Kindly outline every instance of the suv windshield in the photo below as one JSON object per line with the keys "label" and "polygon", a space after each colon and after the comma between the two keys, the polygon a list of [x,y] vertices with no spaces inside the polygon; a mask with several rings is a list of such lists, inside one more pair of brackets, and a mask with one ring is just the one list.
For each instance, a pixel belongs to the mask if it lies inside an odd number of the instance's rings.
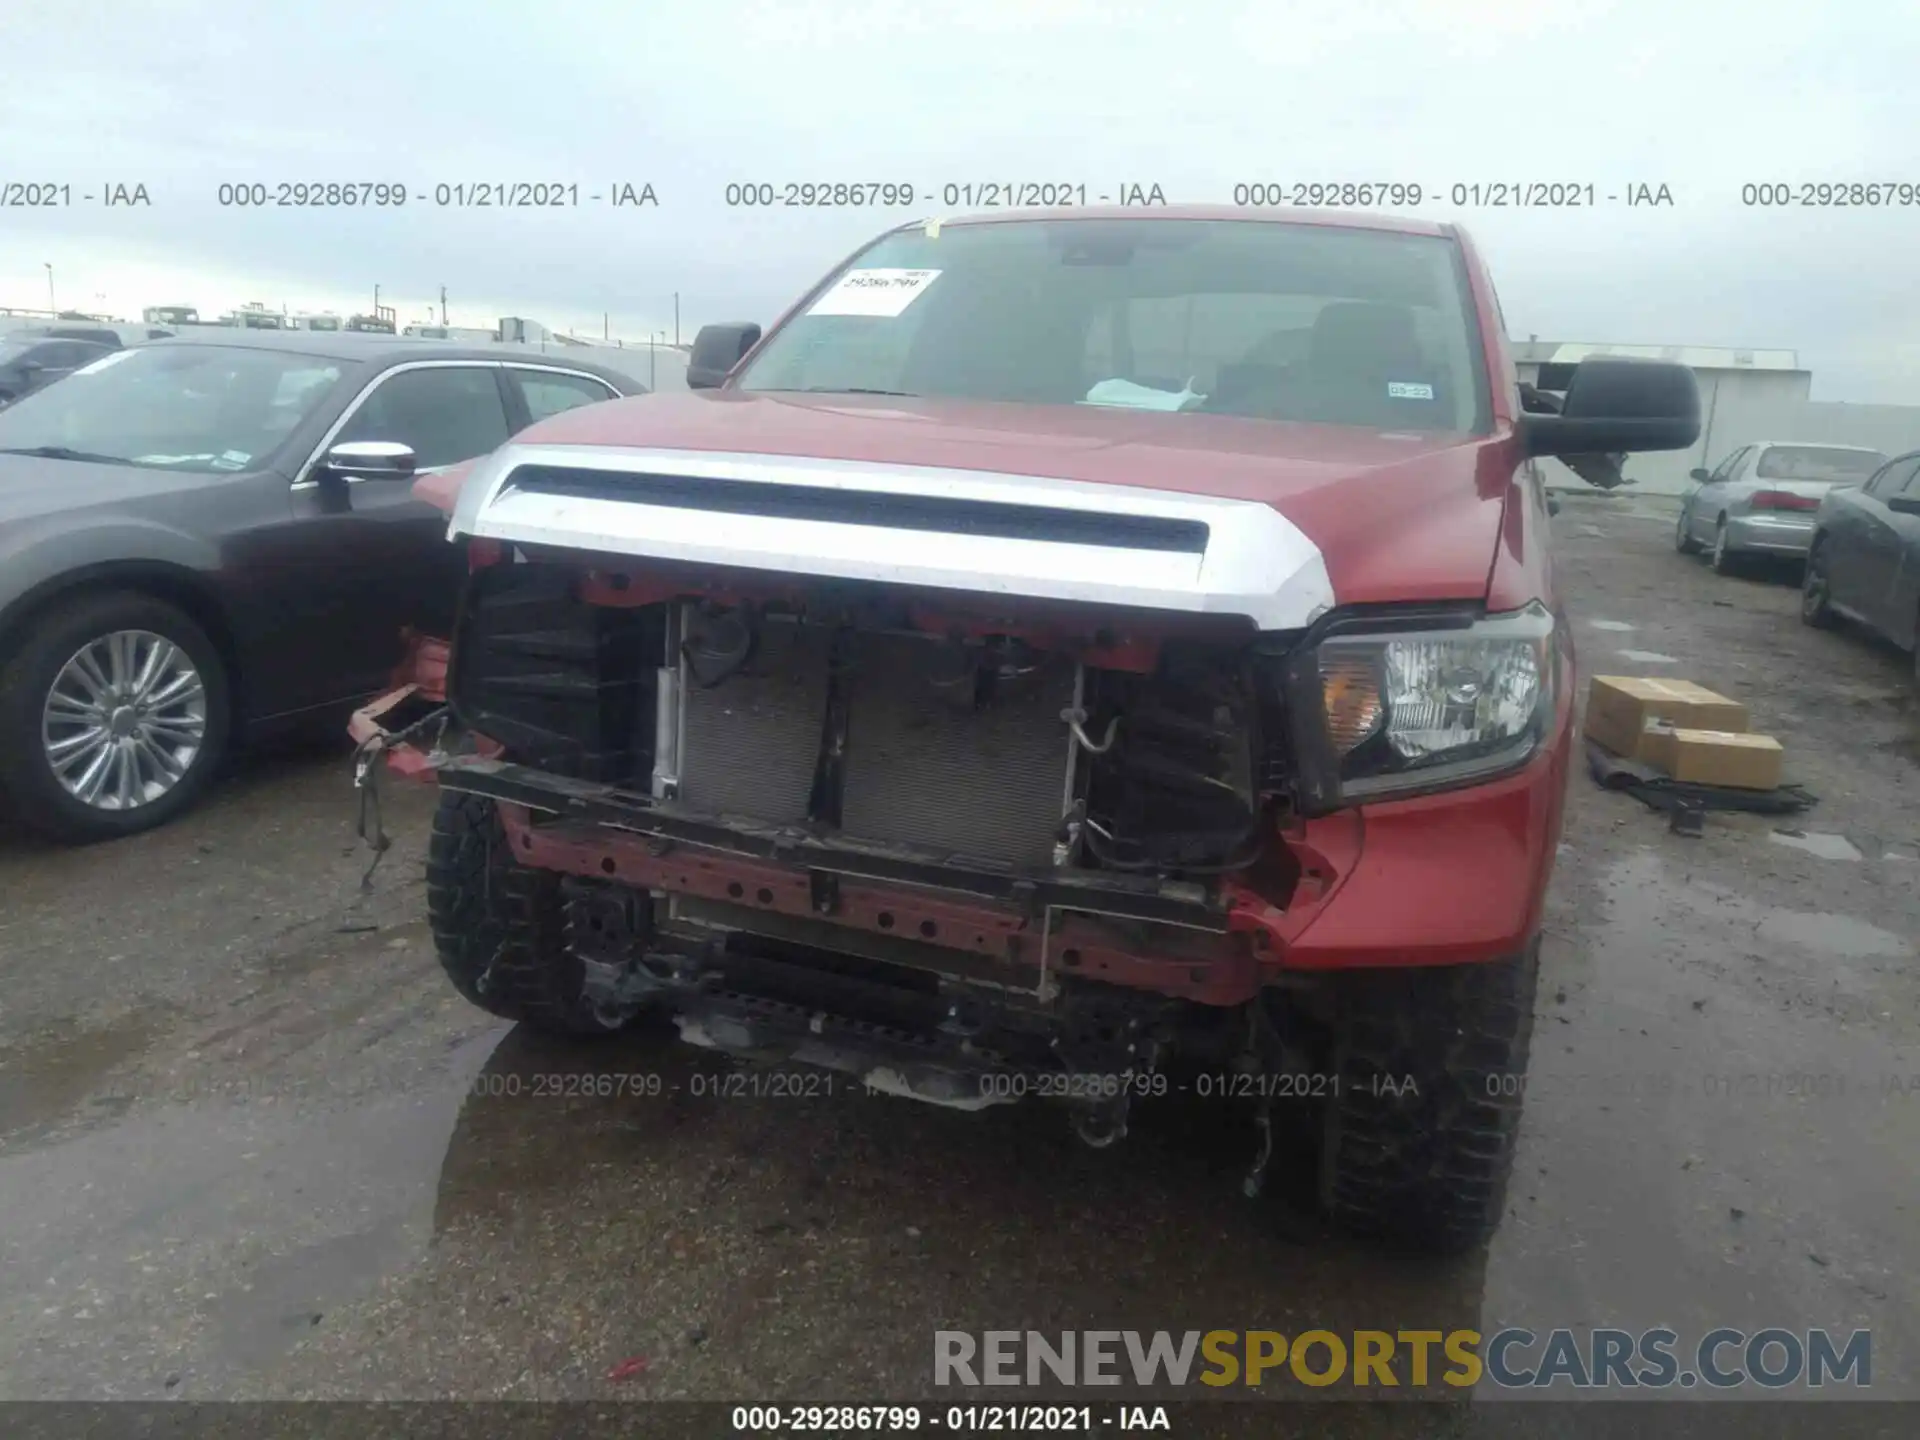
{"label": "suv windshield", "polygon": [[901,394],[933,398],[1201,412],[1394,430],[1484,431],[1488,388],[1458,248],[1446,237],[1261,221],[1068,219],[917,227],[881,238],[835,276],[803,311],[773,335],[736,383],[743,391]]}
{"label": "suv windshield", "polygon": [[220,346],[163,344],[114,352],[0,412],[0,451],[70,452],[93,459],[211,473],[263,467],[342,375],[340,363],[313,356]]}
{"label": "suv windshield", "polygon": [[1806,446],[1771,446],[1762,452],[1756,467],[1756,478],[1763,479],[1856,484],[1863,481],[1887,461],[1887,457],[1879,452],[1830,447]]}

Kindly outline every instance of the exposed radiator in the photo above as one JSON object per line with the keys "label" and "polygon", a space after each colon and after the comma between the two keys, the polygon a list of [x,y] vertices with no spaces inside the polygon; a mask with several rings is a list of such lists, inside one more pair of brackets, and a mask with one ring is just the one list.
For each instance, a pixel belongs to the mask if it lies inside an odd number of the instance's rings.
{"label": "exposed radiator", "polygon": [[737,672],[708,687],[702,679],[719,675],[722,661],[704,650],[710,635],[689,607],[684,614],[687,661],[681,666],[682,722],[679,767],[679,799],[709,813],[796,824],[806,818],[826,716],[831,632],[789,623],[762,624],[750,659]]}
{"label": "exposed radiator", "polygon": [[949,650],[940,643],[903,636],[861,634],[852,679],[842,824],[849,835],[941,849],[967,856],[1029,866],[1048,865],[1062,812],[1070,740],[1060,712],[1073,704],[1075,668],[1071,661],[1049,656],[1041,669],[1013,681],[999,682],[975,705],[972,686],[942,687],[954,674]]}
{"label": "exposed radiator", "polygon": [[[978,680],[943,640],[860,631],[839,641],[846,726],[838,795],[840,831],[852,837],[927,848],[990,863],[1039,868],[1050,864],[1064,801],[1070,742],[1060,713],[1075,702],[1076,666],[1069,658],[1041,656],[1029,673]],[[738,633],[685,610],[678,760],[680,802],[710,813],[788,824],[808,819],[828,720],[835,638],[829,629],[775,620],[762,621],[748,661],[728,663]]]}

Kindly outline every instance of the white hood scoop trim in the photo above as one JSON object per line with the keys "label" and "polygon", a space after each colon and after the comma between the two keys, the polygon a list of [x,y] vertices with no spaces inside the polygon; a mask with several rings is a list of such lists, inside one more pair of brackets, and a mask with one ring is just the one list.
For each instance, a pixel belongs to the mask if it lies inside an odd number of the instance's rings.
{"label": "white hood scoop trim", "polygon": [[477,463],[462,487],[448,533],[521,545],[800,575],[1188,613],[1244,616],[1262,630],[1301,629],[1335,603],[1322,555],[1310,539],[1271,506],[1255,502],[1007,473],[761,455],[573,445],[510,444]]}

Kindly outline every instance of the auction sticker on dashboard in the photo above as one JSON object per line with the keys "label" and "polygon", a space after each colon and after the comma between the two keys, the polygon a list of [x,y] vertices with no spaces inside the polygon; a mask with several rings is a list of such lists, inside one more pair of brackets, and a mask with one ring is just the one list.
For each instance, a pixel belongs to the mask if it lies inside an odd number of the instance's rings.
{"label": "auction sticker on dashboard", "polygon": [[1390,381],[1387,386],[1388,398],[1415,399],[1430,400],[1434,398],[1434,390],[1430,384],[1418,382]]}
{"label": "auction sticker on dashboard", "polygon": [[936,269],[870,268],[849,271],[809,308],[809,315],[841,315],[889,318],[899,316],[942,272]]}

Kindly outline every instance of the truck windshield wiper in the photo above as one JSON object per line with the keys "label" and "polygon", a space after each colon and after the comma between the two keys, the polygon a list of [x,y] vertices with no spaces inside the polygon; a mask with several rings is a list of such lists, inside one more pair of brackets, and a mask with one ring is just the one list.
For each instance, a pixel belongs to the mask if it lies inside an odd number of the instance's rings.
{"label": "truck windshield wiper", "polygon": [[122,465],[132,465],[138,463],[127,458],[77,450],[69,447],[53,445],[16,448],[0,448],[0,453],[24,455],[42,458]]}

